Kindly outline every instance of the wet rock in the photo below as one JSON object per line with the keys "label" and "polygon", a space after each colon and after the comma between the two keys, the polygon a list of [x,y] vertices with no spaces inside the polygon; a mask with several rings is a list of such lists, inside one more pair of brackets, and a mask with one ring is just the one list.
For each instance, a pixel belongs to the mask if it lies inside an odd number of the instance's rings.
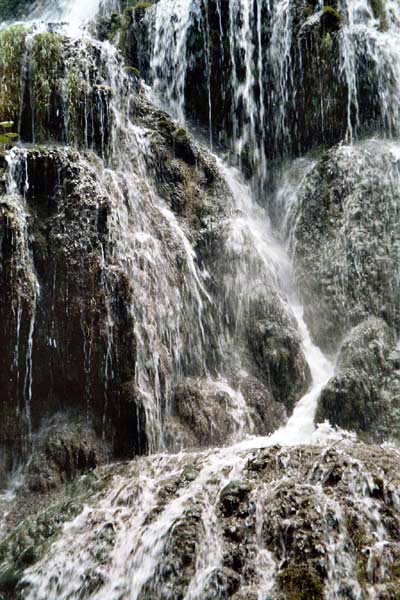
{"label": "wet rock", "polygon": [[33,445],[32,456],[28,464],[25,474],[24,486],[31,492],[45,492],[59,487],[64,483],[71,481],[81,474],[90,471],[104,463],[109,461],[111,457],[110,447],[98,437],[90,424],[72,415],[62,417],[59,415],[50,420],[37,435]]}
{"label": "wet rock", "polygon": [[289,600],[307,600],[312,598],[314,600],[323,600],[324,596],[324,587],[320,577],[316,571],[310,566],[305,567],[289,567],[283,570],[279,575],[279,586],[283,593],[282,598]]}
{"label": "wet rock", "polygon": [[370,140],[351,147],[347,146],[336,147],[325,154],[306,177],[300,196],[296,223],[294,248],[297,279],[304,298],[306,320],[317,343],[326,350],[335,350],[349,329],[370,316],[382,318],[392,327],[399,328],[398,286],[396,277],[398,236],[399,168],[395,145],[379,141]]}
{"label": "wet rock", "polygon": [[383,320],[372,318],[363,322],[352,330],[341,346],[337,360],[337,373],[322,390],[315,419],[318,424],[326,419],[332,424],[358,433],[378,441],[399,436],[398,409],[399,371],[393,368],[396,354],[394,347],[395,342],[391,330]]}
{"label": "wet rock", "polygon": [[196,569],[197,550],[200,536],[205,534],[201,518],[201,510],[195,505],[187,508],[181,518],[175,522],[168,536],[161,562],[153,576],[145,585],[139,597],[141,600],[145,600],[150,597],[159,598],[165,600],[172,598],[183,598]]}
{"label": "wet rock", "polygon": [[227,441],[234,433],[237,426],[232,415],[229,410],[231,403],[231,398],[227,390],[208,380],[189,380],[179,385],[175,390],[173,398],[173,413],[194,437],[197,446],[220,445]]}
{"label": "wet rock", "polygon": [[248,375],[240,379],[239,389],[242,393],[247,406],[249,407],[252,420],[254,424],[255,431],[259,434],[263,435],[271,433],[274,431],[286,421],[287,415],[284,404],[279,402],[275,401],[271,392],[270,388],[254,377]]}
{"label": "wet rock", "polygon": [[[83,410],[93,421],[96,431],[115,441],[115,452],[124,454],[136,447],[131,427],[140,417],[135,397],[127,392],[127,385],[134,377],[135,341],[126,329],[131,317],[127,308],[130,296],[130,286],[121,273],[112,274],[114,294],[112,306],[104,284],[105,272],[104,254],[107,250],[109,202],[97,185],[94,166],[71,150],[34,148],[14,152],[14,176],[20,196],[2,197],[1,212],[1,253],[0,338],[3,350],[0,360],[1,372],[0,412],[1,416],[0,445],[8,451],[8,458],[3,462],[5,471],[29,451],[29,435],[41,426],[43,421],[60,411]],[[109,340],[107,328],[108,310],[113,314],[116,326],[114,339],[122,353],[107,357]],[[110,386],[107,380],[107,361],[112,358],[118,374]],[[110,414],[109,397],[113,397],[113,410]],[[117,422],[120,422],[119,433],[115,438]]]}
{"label": "wet rock", "polygon": [[248,512],[240,507],[241,503],[247,501],[251,488],[248,482],[238,480],[236,481],[232,481],[221,491],[220,498],[221,511],[225,517],[231,516],[235,513],[243,517],[248,516]]}
{"label": "wet rock", "polygon": [[[48,499],[50,506],[25,520],[7,539],[0,542],[0,588],[2,592],[9,586],[16,598],[22,597],[22,588],[32,593],[39,579],[47,591],[56,580],[60,590],[71,584],[74,594],[88,599],[94,591],[106,594],[112,584],[106,575],[109,568],[121,591],[128,593],[133,580],[140,597],[158,600],[182,598],[193,588],[210,600],[228,598],[257,598],[261,591],[273,600],[324,598],[334,593],[353,600],[367,594],[380,598],[392,598],[399,581],[400,546],[398,542],[400,525],[397,497],[398,471],[398,451],[394,448],[367,445],[336,437],[325,445],[245,450],[224,449],[205,452],[140,458],[130,463],[96,469],[75,485],[74,501],[64,502],[62,496]],[[72,582],[65,565],[77,565],[78,560],[81,576]],[[63,523],[78,515],[79,520],[60,531]],[[140,579],[142,560],[147,561],[146,578]],[[140,532],[140,545],[130,534]],[[121,548],[127,549],[120,562]]]}
{"label": "wet rock", "polygon": [[[166,442],[170,450],[178,451],[184,448],[193,448],[210,444],[221,445],[241,435],[242,431],[265,435],[272,432],[286,421],[287,417],[284,405],[274,400],[270,391],[263,383],[254,377],[247,375],[243,377],[233,378],[238,387],[234,389],[225,383],[209,380],[187,380],[179,385],[174,391],[172,415],[167,418],[164,425]],[[238,422],[243,418],[243,423]]]}
{"label": "wet rock", "polygon": [[305,359],[297,332],[288,322],[274,322],[264,319],[250,324],[248,328],[249,345],[264,382],[270,389],[276,402],[282,403],[290,414],[296,402],[307,390],[310,380],[309,368]]}

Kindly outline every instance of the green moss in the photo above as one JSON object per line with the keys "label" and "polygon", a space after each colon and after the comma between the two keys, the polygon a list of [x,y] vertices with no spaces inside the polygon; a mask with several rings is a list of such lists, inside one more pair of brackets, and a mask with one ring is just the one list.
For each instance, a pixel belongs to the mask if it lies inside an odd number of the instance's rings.
{"label": "green moss", "polygon": [[342,17],[338,10],[337,10],[331,6],[324,6],[322,10],[323,14],[330,17],[339,23],[342,21]]}
{"label": "green moss", "polygon": [[117,33],[121,28],[122,24],[122,20],[121,15],[120,15],[116,13],[112,13],[109,20],[109,32],[108,36],[107,36],[110,41],[114,41]]}
{"label": "green moss", "polygon": [[20,94],[21,72],[26,45],[27,28],[17,25],[0,32],[0,114],[2,119],[16,122],[20,111]]}
{"label": "green moss", "polygon": [[143,1],[138,3],[134,6],[134,10],[136,11],[141,10],[145,10],[152,6],[152,3]]}
{"label": "green moss", "polygon": [[331,34],[328,32],[323,36],[322,41],[322,50],[327,53],[331,54],[333,47],[333,42]]}
{"label": "green moss", "polygon": [[0,150],[4,150],[8,148],[14,144],[17,140],[19,135],[14,132],[9,131],[15,124],[11,121],[7,122],[0,122]]}
{"label": "green moss", "polygon": [[125,11],[131,11],[135,10],[146,9],[153,5],[153,2],[149,1],[141,0],[130,0],[126,2],[126,6]]}
{"label": "green moss", "polygon": [[123,18],[121,24],[121,31],[122,33],[129,28],[129,26],[140,20],[144,16],[144,12],[150,7],[152,6],[152,2],[142,1],[137,3],[133,6],[131,6],[125,9]]}
{"label": "green moss", "polygon": [[[83,54],[82,63],[78,60],[74,61],[66,74],[65,88],[67,92],[68,129],[68,142],[73,144],[78,143],[82,138],[82,133],[81,126],[84,108],[87,99],[93,90],[90,82],[87,77],[82,77],[82,72],[88,69],[87,57]],[[90,56],[90,47],[87,54]]]}
{"label": "green moss", "polygon": [[308,18],[314,14],[314,9],[310,4],[306,4],[304,8],[304,15],[307,19]]}
{"label": "green moss", "polygon": [[158,120],[157,125],[158,130],[164,135],[168,136],[172,135],[175,129],[174,126],[167,116],[163,114],[161,114]]}
{"label": "green moss", "polygon": [[140,78],[141,74],[139,70],[135,67],[131,66],[127,66],[123,68],[127,73],[135,76],[136,77]]}
{"label": "green moss", "polygon": [[178,128],[174,133],[175,140],[179,141],[180,142],[185,142],[189,140],[189,138],[187,132],[184,128]]}
{"label": "green moss", "polygon": [[57,91],[58,83],[60,79],[60,75],[63,71],[63,40],[59,35],[48,32],[35,35],[32,51],[32,60],[34,76],[33,84],[34,106],[34,116],[36,129],[40,137],[46,137],[50,115],[52,100]]}
{"label": "green moss", "polygon": [[324,600],[324,585],[319,575],[313,567],[307,567],[299,565],[291,565],[279,573],[277,578],[279,584],[285,595],[285,600]]}
{"label": "green moss", "polygon": [[375,18],[379,20],[380,25],[379,29],[382,31],[387,31],[388,27],[388,23],[386,10],[384,0],[370,0],[372,10]]}

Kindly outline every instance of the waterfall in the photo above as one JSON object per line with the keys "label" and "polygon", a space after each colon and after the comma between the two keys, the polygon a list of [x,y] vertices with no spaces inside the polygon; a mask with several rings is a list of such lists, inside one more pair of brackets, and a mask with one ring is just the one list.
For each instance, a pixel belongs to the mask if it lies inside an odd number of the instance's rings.
{"label": "waterfall", "polygon": [[[149,165],[158,162],[148,129],[132,122],[131,113],[135,108],[135,91],[128,73],[124,72],[119,54],[111,44],[94,40],[74,43],[67,61],[70,71],[77,67],[87,81],[82,89],[84,115],[82,143],[92,146],[94,135],[94,109],[109,115],[111,123],[108,146],[109,156],[83,161],[84,169],[97,180],[111,207],[110,232],[104,258],[104,287],[109,298],[120,276],[128,282],[129,317],[135,342],[134,385],[136,401],[144,410],[147,445],[152,453],[165,447],[165,436],[170,437],[168,420],[173,411],[173,399],[177,386],[192,377],[203,394],[222,394],[227,404],[231,441],[237,441],[254,431],[254,409],[249,406],[242,393],[243,382],[249,374],[246,355],[247,321],[252,313],[267,310],[287,326],[299,357],[295,372],[302,390],[306,390],[311,369],[312,386],[298,406],[302,421],[300,437],[290,433],[286,441],[310,442],[314,429],[313,420],[319,390],[333,372],[311,341],[293,284],[290,262],[285,248],[276,240],[265,210],[254,201],[250,187],[242,181],[239,172],[215,157],[218,172],[225,181],[225,223],[227,234],[217,268],[221,278],[213,292],[207,274],[202,269],[185,225],[164,201],[149,176]],[[191,3],[183,3],[178,12],[181,19],[174,30],[165,30],[177,9],[163,0],[157,11],[172,10],[155,14],[152,68],[157,75],[151,96],[158,95],[159,103],[165,101],[176,117],[183,117],[185,62],[177,60],[185,46],[188,26],[202,15]],[[245,22],[238,48],[231,46],[233,55],[245,53],[246,74],[244,82],[232,81],[237,94],[233,111],[246,100],[248,130],[237,129],[234,138],[238,149],[256,143],[255,118],[257,107],[250,97],[253,89],[252,61],[256,48],[250,38],[250,6],[233,4],[232,8]],[[112,301],[108,299],[106,327],[104,429],[110,408],[109,387],[114,377],[113,350],[116,326],[113,319]],[[29,332],[24,393],[30,399],[32,386],[31,354],[35,320],[33,315]],[[91,73],[97,69],[95,88],[111,90],[106,101],[92,107]],[[76,108],[67,109],[63,128],[67,133],[67,140],[73,140],[72,119]],[[71,79],[62,80],[63,106],[71,105]],[[84,342],[85,379],[90,380],[85,337]],[[161,67],[168,63],[168,79],[162,78]],[[253,160],[265,166],[265,157],[256,154]],[[67,4],[63,10],[66,17],[72,9],[77,4]],[[101,132],[100,154],[104,154],[104,141],[106,134]],[[301,393],[293,391],[294,401],[300,400]],[[84,27],[87,12],[79,13]],[[288,421],[291,432],[297,416]],[[217,349],[211,357],[209,349],[212,343]],[[284,398],[290,410],[292,401]],[[24,185],[29,186],[28,174]]]}
{"label": "waterfall", "polygon": [[[15,282],[15,296],[12,300],[16,324],[16,336],[14,366],[18,388],[21,379],[23,406],[18,403],[16,408],[17,412],[21,411],[26,421],[28,440],[32,433],[31,409],[32,393],[33,343],[37,305],[40,295],[40,285],[34,269],[28,222],[29,217],[26,200],[24,194],[28,188],[28,182],[21,196],[15,183],[18,177],[18,169],[22,168],[26,172],[26,158],[23,154],[21,165],[18,154],[10,152],[6,158],[9,169],[9,180],[7,186],[7,201],[4,208],[13,215],[16,221],[16,245],[19,250],[19,272],[24,276]],[[29,315],[29,324],[25,342],[21,338],[21,323],[22,315],[26,310]],[[25,357],[20,360],[20,355],[25,346]]]}
{"label": "waterfall", "polygon": [[348,87],[348,132],[350,139],[356,134],[360,126],[360,106],[361,100],[360,79],[365,76],[360,72],[364,65],[365,57],[368,57],[368,77],[374,82],[376,87],[372,92],[372,102],[376,101],[376,109],[378,113],[379,124],[383,131],[390,137],[399,135],[399,117],[397,108],[400,88],[399,52],[400,30],[400,18],[399,7],[396,2],[388,2],[380,15],[374,14],[372,3],[365,1],[358,2],[341,2],[340,7],[345,17],[345,25],[342,32],[342,68],[346,78]]}
{"label": "waterfall", "polygon": [[[16,375],[29,441],[37,425],[30,409],[38,405],[34,367],[45,293],[52,298],[49,346],[58,350],[60,333],[55,327],[58,272],[51,272],[51,287],[37,271],[32,241],[38,233],[34,210],[49,211],[52,227],[74,207],[61,201],[80,199],[84,226],[91,225],[90,200],[95,206],[95,237],[99,244],[92,275],[101,292],[90,292],[90,303],[98,306],[90,329],[84,308],[69,317],[69,297],[63,304],[69,320],[78,319],[84,376],[84,405],[88,416],[96,400],[101,408],[101,440],[108,441],[110,415],[125,392],[135,411],[128,438],[146,439],[136,459],[103,466],[71,485],[73,499],[59,505],[60,517],[54,525],[50,509],[39,524],[40,553],[18,565],[18,590],[26,600],[150,600],[222,600],[229,597],[265,600],[287,597],[305,585],[302,597],[359,600],[388,592],[398,564],[397,516],[392,516],[399,506],[396,448],[365,446],[354,433],[315,422],[320,396],[336,375],[335,352],[346,351],[346,342],[327,357],[317,345],[298,276],[298,225],[315,177],[339,177],[320,160],[321,144],[343,142],[334,156],[351,157],[355,147],[373,157],[373,146],[354,143],[371,128],[387,138],[398,135],[400,13],[396,0],[388,0],[385,16],[378,16],[368,0],[340,0],[337,11],[318,1],[300,26],[295,0],[207,2],[196,0],[160,0],[141,17],[123,17],[148,33],[148,69],[141,80],[134,64],[125,64],[120,34],[96,37],[92,17],[122,8],[114,2],[68,0],[34,9],[21,63],[19,146],[7,152],[8,182],[0,210],[11,213],[21,265],[13,266],[19,278],[13,308],[15,337],[12,368]],[[318,61],[319,93],[310,136],[306,79],[311,71],[302,68],[316,22],[323,32],[325,52],[338,43],[338,60],[334,83],[346,92],[326,103],[320,47],[310,59]],[[49,125],[53,108],[58,131],[51,143],[57,184],[52,207],[40,204],[46,194],[35,195],[35,174],[29,167],[29,151],[38,161],[41,150],[32,145]],[[37,85],[40,61],[29,63],[47,26],[35,29],[39,20],[66,20],[58,26],[63,41],[52,46],[57,92]],[[340,187],[340,202],[321,192],[320,202],[332,223],[346,201],[348,178]],[[368,338],[366,343],[387,380],[384,344]],[[24,482],[16,476],[5,494],[0,494],[0,509],[11,503]],[[333,126],[330,111],[334,100],[346,106],[337,129]],[[50,105],[46,116],[35,103],[35,84]],[[380,157],[383,170],[398,162],[395,142],[389,159]],[[74,238],[67,250],[72,256],[82,232],[74,222]],[[27,134],[22,113],[29,103],[33,123]],[[121,359],[125,360],[120,392],[115,386]],[[367,89],[371,110],[366,116],[361,99]],[[66,219],[55,233],[62,245]],[[8,545],[0,558],[8,568]],[[360,220],[359,210],[342,218]],[[89,255],[95,242],[89,238],[85,250]],[[196,113],[198,97],[207,107]],[[389,359],[398,371],[397,355]],[[379,306],[379,318],[389,309]],[[354,159],[354,172],[363,166]],[[0,519],[0,535],[7,528]],[[376,138],[378,148],[388,143]],[[97,348],[92,336],[99,331]]]}
{"label": "waterfall", "polygon": [[[315,428],[313,422],[320,390],[332,376],[334,371],[332,364],[312,342],[307,326],[303,318],[303,310],[296,291],[293,285],[293,278],[291,262],[286,250],[277,240],[272,231],[270,223],[265,211],[253,200],[250,189],[244,185],[238,172],[220,161],[220,168],[230,188],[237,207],[243,216],[244,226],[251,236],[252,253],[259,256],[267,271],[272,269],[284,301],[295,318],[301,337],[304,354],[310,367],[312,379],[311,389],[300,399],[287,424],[267,439],[259,439],[256,443],[262,445],[285,444],[307,443],[311,442]],[[252,284],[253,272],[249,271],[248,281],[242,281],[244,293],[249,293]],[[284,210],[288,212],[294,207],[289,203]],[[254,440],[249,444],[253,448]],[[306,163],[305,169],[309,168]]]}
{"label": "waterfall", "polygon": [[[145,16],[150,36],[151,54],[149,78],[156,93],[181,123],[192,120],[196,102],[195,89],[209,95],[212,118],[202,122],[216,141],[230,146],[231,156],[253,179],[253,184],[259,195],[264,193],[261,182],[269,182],[273,168],[268,159],[288,154],[306,152],[315,140],[339,141],[343,133],[341,121],[343,111],[348,139],[356,138],[377,125],[388,137],[398,135],[399,59],[399,11],[397,2],[388,2],[384,6],[365,1],[340,0],[337,11],[323,1],[299,29],[297,7],[295,0],[258,1],[254,4],[244,1],[231,0],[222,18],[227,22],[226,30],[214,31],[218,42],[210,50],[207,12],[200,1],[183,1],[176,12],[170,0],[160,0]],[[321,48],[312,56],[314,29],[330,15],[333,22],[323,38]],[[324,61],[333,60],[334,43],[338,53],[334,81],[324,81]],[[314,101],[309,98],[305,86],[310,85],[308,69],[316,71],[311,84],[316,87],[315,113],[307,115]],[[326,84],[343,88],[343,98],[327,97]],[[201,44],[203,52],[192,51],[193,46]],[[308,139],[307,128],[313,129],[314,136]],[[201,56],[207,56],[208,65],[201,63]],[[218,76],[221,71],[225,73],[223,84]],[[202,81],[202,69],[208,72]],[[361,108],[361,98],[367,99]],[[338,22],[343,24],[338,33]]]}

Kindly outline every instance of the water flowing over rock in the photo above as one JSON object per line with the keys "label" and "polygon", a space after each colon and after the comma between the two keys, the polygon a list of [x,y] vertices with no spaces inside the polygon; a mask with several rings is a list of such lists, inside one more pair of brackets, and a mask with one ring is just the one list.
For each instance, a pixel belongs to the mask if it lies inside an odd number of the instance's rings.
{"label": "water flowing over rock", "polygon": [[397,0],[160,0],[154,3],[123,0],[0,1],[0,600],[283,600],[398,600],[400,581],[398,442],[400,438],[399,261],[400,12]]}
{"label": "water flowing over rock", "polygon": [[161,455],[156,459],[142,459],[133,463],[103,468],[81,482],[74,492],[72,503],[63,497],[37,519],[29,518],[29,533],[24,535],[24,528],[17,529],[0,549],[10,569],[20,569],[39,558],[54,535],[73,514],[80,513],[64,530],[62,535],[51,547],[51,553],[25,572],[20,587],[25,597],[39,600],[57,594],[60,599],[71,598],[258,598],[260,593],[269,598],[306,598],[345,597],[353,599],[365,597],[394,598],[398,586],[399,532],[397,450],[337,440],[326,446],[317,446],[252,450],[226,449],[174,456]]}
{"label": "water flowing over rock", "polygon": [[[119,55],[109,43],[72,39],[64,33],[27,31],[19,26],[2,32],[7,44],[12,43],[12,52],[5,58],[3,79],[9,70],[20,69],[9,97],[5,96],[2,103],[10,120],[20,114],[18,133],[22,142],[45,141],[52,147],[29,146],[9,152],[4,166],[5,189],[4,286],[16,300],[3,306],[4,369],[3,438],[5,471],[27,453],[31,434],[56,412],[74,408],[84,411],[100,435],[111,441],[117,457],[164,447],[171,435],[163,424],[165,416],[179,415],[177,387],[187,378],[203,378],[204,385],[197,388],[198,401],[206,406],[209,386],[226,386],[229,401],[222,408],[222,418],[229,421],[233,404],[246,421],[217,435],[219,443],[244,431],[270,432],[282,422],[309,385],[310,376],[293,318],[279,289],[279,267],[285,256],[273,240],[266,216],[262,216],[266,232],[252,231],[257,216],[248,189],[235,172],[220,175],[218,161],[199,147],[185,130],[174,124],[166,113],[154,108],[142,93],[137,76],[125,70]],[[54,146],[55,140],[73,142],[78,150]],[[6,218],[14,206],[18,206],[19,220]],[[273,257],[267,243],[272,243],[283,256]],[[255,380],[242,394],[240,381]],[[21,439],[18,452],[13,452],[16,437]],[[100,88],[99,106],[92,99]],[[37,54],[44,57],[39,72]],[[23,104],[28,92],[29,106]]]}
{"label": "water flowing over rock", "polygon": [[334,348],[352,325],[356,325],[369,316],[383,317],[394,330],[398,331],[399,313],[398,259],[399,237],[399,148],[396,142],[388,142],[372,139],[353,146],[339,146],[327,152],[306,177],[300,195],[298,211],[292,218],[296,220],[294,235],[294,251],[297,278],[304,298],[306,317],[314,337],[323,348]]}
{"label": "water flowing over rock", "polygon": [[249,2],[245,0],[210,1],[182,0],[177,4],[170,0],[161,0],[143,14],[134,7],[128,11],[122,24],[121,46],[129,58],[152,84],[153,88],[180,121],[191,120],[206,130],[211,141],[231,149],[246,175],[256,174],[255,182],[271,178],[269,160],[290,154],[298,154],[320,145],[336,143],[346,135],[350,139],[376,127],[393,136],[399,132],[397,104],[400,88],[399,53],[400,17],[398,3],[344,0],[331,2],[325,1],[282,0]]}

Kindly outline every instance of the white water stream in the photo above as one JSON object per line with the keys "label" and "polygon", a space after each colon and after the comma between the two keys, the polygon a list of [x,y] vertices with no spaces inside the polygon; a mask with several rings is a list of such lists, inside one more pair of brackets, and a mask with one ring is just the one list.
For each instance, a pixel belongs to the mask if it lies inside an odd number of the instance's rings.
{"label": "white water stream", "polygon": [[[310,443],[315,429],[313,421],[320,391],[327,381],[333,376],[334,366],[312,341],[306,324],[303,318],[303,309],[293,284],[293,277],[291,261],[285,248],[277,240],[272,231],[270,222],[265,210],[256,203],[252,198],[250,189],[243,182],[238,171],[219,161],[219,168],[230,188],[235,205],[241,216],[237,221],[237,238],[240,239],[244,229],[249,236],[252,244],[252,252],[260,258],[267,273],[272,270],[276,278],[276,282],[281,291],[283,300],[287,303],[289,310],[295,317],[302,342],[303,351],[311,371],[312,381],[311,388],[303,398],[299,401],[286,425],[267,438],[254,439],[246,442],[246,447],[261,447],[277,443],[290,445],[295,444]],[[291,190],[292,194],[296,194],[301,185],[302,177],[297,183],[297,190]],[[289,203],[285,208],[286,212],[293,210],[293,204]],[[251,272],[248,283],[251,295]],[[292,195],[288,193],[287,198],[293,200]]]}

